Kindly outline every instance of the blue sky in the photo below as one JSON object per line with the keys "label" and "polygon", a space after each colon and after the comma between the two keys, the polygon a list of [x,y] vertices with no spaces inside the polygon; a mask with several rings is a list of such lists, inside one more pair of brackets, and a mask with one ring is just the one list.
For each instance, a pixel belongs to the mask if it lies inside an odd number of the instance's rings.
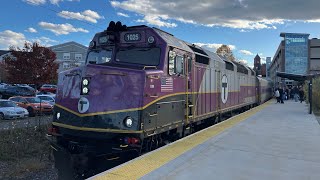
{"label": "blue sky", "polygon": [[194,0],[177,0],[173,1],[167,0],[158,1],[152,0],[127,0],[123,1],[117,0],[110,1],[106,0],[11,0],[2,2],[0,14],[0,49],[7,49],[9,45],[22,46],[24,41],[39,41],[42,45],[49,46],[70,41],[75,41],[87,46],[95,33],[104,30],[110,21],[120,21],[129,26],[143,24],[160,28],[190,43],[196,43],[213,51],[221,44],[230,45],[236,58],[245,62],[252,66],[254,56],[258,53],[262,57],[272,57],[281,41],[280,32],[310,33],[310,38],[320,38],[320,13],[317,0],[306,0],[301,4],[301,0],[227,0],[200,0],[196,5]]}

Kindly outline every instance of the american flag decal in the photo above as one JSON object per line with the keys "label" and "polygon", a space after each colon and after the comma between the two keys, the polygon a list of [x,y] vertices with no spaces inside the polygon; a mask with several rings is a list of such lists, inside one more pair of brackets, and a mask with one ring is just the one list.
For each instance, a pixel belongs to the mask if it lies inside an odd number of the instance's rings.
{"label": "american flag decal", "polygon": [[161,92],[172,92],[173,90],[173,78],[171,77],[167,78],[161,78]]}

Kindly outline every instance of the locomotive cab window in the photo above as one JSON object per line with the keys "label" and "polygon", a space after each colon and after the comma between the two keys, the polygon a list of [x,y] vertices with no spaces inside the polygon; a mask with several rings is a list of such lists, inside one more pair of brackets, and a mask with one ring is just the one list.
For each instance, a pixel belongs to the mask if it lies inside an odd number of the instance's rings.
{"label": "locomotive cab window", "polygon": [[169,62],[168,66],[169,70],[169,75],[183,75],[184,73],[184,60],[183,56],[179,55],[175,55],[177,54],[173,51],[170,51],[169,54]]}
{"label": "locomotive cab window", "polygon": [[109,63],[111,61],[112,55],[112,49],[106,49],[104,50],[92,51],[88,53],[86,64],[100,64]]}
{"label": "locomotive cab window", "polygon": [[175,61],[176,53],[174,51],[170,51],[169,54],[169,62],[168,67],[169,71],[169,75],[174,75],[175,73]]}
{"label": "locomotive cab window", "polygon": [[175,73],[179,75],[185,74],[184,73],[184,60],[183,56],[177,55],[175,60],[176,60],[175,66],[176,65],[175,69]]}
{"label": "locomotive cab window", "polygon": [[135,47],[133,48],[121,48],[117,51],[116,56],[116,61],[119,62],[129,63],[136,64],[151,66],[157,66],[159,65],[161,52],[160,48],[152,48],[148,47],[144,48],[140,47]]}

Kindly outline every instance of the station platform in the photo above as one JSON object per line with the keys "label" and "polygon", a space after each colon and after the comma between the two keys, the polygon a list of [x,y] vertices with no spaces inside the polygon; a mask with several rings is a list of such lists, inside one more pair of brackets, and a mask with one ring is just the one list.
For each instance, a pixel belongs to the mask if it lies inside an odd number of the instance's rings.
{"label": "station platform", "polygon": [[320,126],[314,115],[308,113],[308,108],[306,104],[289,100],[282,104],[277,104],[275,100],[271,100],[266,103],[194,134],[156,150],[109,170],[92,177],[89,179],[176,179],[180,180],[191,179],[211,179],[232,180],[236,179],[245,180],[249,179],[256,180],[282,180],[286,179],[291,180],[300,179],[316,180],[320,180]]}

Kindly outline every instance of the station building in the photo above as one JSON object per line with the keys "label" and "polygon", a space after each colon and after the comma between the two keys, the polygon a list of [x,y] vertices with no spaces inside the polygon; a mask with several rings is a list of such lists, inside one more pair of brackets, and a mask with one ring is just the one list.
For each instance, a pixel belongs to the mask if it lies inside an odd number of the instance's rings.
{"label": "station building", "polygon": [[284,38],[280,43],[268,70],[270,73],[270,77],[273,82],[275,86],[289,86],[294,85],[294,81],[282,78],[276,76],[276,72],[284,72],[294,74],[311,74],[320,73],[320,39],[312,38],[314,39],[309,39],[309,34],[297,33],[281,33],[280,36]]}

